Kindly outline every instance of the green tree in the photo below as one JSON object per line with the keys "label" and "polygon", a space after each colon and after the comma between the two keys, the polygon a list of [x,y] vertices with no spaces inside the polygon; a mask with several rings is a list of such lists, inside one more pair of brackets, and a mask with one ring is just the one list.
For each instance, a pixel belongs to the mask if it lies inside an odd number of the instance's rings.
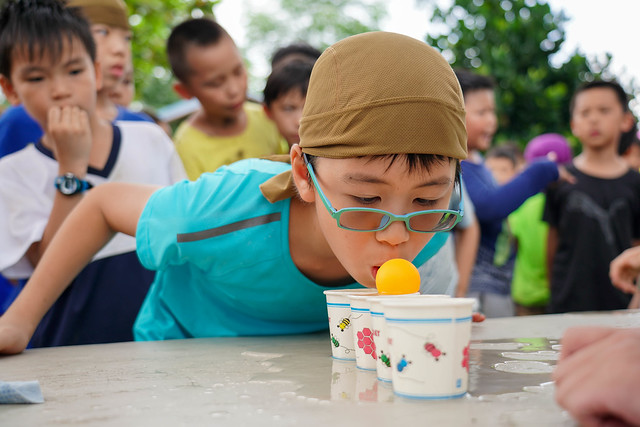
{"label": "green tree", "polygon": [[146,106],[157,108],[166,105],[179,99],[172,89],[172,76],[166,55],[166,41],[173,27],[190,17],[213,16],[215,7],[222,0],[126,0],[130,15],[129,20],[134,34],[132,50],[137,95],[136,98]]}
{"label": "green tree", "polygon": [[554,14],[548,5],[538,0],[453,0],[451,7],[435,8],[432,22],[445,25],[449,33],[427,37],[427,42],[438,48],[454,67],[466,68],[493,77],[497,83],[496,98],[500,127],[496,142],[511,140],[523,145],[534,136],[546,132],[558,132],[571,138],[568,109],[571,95],[579,84],[599,77],[612,78],[609,68],[610,56],[602,63],[591,63],[582,55],[575,52],[562,64],[552,64],[552,56],[559,51],[566,37],[563,26],[567,19],[564,13]]}
{"label": "green tree", "polygon": [[341,39],[356,34],[380,29],[380,23],[387,15],[386,5],[380,0],[317,0],[311,1],[289,0],[269,1],[269,9],[259,10],[258,2],[253,2],[249,7],[247,30],[247,47],[244,51],[246,56],[262,63],[257,65],[259,75],[254,75],[252,87],[253,91],[261,91],[266,77],[270,70],[267,65],[271,56],[276,49],[294,42],[304,41],[321,50]]}

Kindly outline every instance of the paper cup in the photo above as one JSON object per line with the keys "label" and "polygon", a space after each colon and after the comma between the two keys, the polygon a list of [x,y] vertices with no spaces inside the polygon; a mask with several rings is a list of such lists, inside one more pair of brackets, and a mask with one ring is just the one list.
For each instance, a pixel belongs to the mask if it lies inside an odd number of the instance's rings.
{"label": "paper cup", "polygon": [[389,299],[410,298],[424,299],[435,298],[449,298],[449,295],[421,295],[417,294],[393,295],[385,295],[371,296],[367,298],[370,305],[370,312],[374,338],[376,349],[376,368],[378,380],[385,382],[392,382],[390,347],[386,329],[386,322],[384,318],[384,312],[382,302]]}
{"label": "paper cup", "polygon": [[323,291],[326,297],[329,325],[330,340],[332,353],[332,357],[341,360],[349,360],[353,361],[356,357],[351,322],[351,310],[348,295],[353,294],[361,294],[376,295],[375,289],[363,288],[361,289],[351,289],[329,290]]}
{"label": "paper cup", "polygon": [[376,358],[377,358],[370,312],[368,297],[378,294],[376,292],[371,294],[349,295],[349,299],[351,308],[351,315],[353,339],[355,349],[356,365],[359,369],[370,371],[376,371]]}
{"label": "paper cup", "polygon": [[404,397],[419,399],[449,399],[463,397],[468,390],[469,348],[473,299],[469,298],[434,298],[432,299],[390,299],[382,302],[388,335],[391,341],[392,379],[394,394]]}

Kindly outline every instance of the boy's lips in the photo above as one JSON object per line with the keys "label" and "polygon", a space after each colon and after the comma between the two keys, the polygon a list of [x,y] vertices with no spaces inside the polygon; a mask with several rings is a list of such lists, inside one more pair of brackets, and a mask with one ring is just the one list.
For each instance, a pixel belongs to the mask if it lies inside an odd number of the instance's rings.
{"label": "boy's lips", "polygon": [[372,277],[375,279],[377,275],[378,271],[380,267],[381,266],[373,266],[371,270],[372,270]]}
{"label": "boy's lips", "polygon": [[111,74],[116,77],[121,77],[124,73],[124,67],[116,65],[109,68]]}

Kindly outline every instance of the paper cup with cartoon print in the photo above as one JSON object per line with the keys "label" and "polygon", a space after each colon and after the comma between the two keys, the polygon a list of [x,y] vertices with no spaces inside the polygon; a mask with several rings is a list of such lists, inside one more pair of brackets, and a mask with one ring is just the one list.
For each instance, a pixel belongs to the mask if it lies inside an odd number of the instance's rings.
{"label": "paper cup with cartoon print", "polygon": [[356,358],[356,366],[360,369],[371,371],[376,371],[376,350],[373,333],[368,297],[378,294],[372,293],[370,294],[355,294],[349,295],[349,299],[351,308],[351,317],[353,338]]}
{"label": "paper cup with cartoon print", "polygon": [[367,288],[362,288],[358,289],[324,290],[326,298],[329,324],[329,331],[332,354],[332,357],[337,359],[354,361],[356,357],[351,326],[351,310],[348,295],[353,294],[363,294],[374,295],[377,291]]}
{"label": "paper cup with cartoon print", "polygon": [[418,399],[449,399],[463,397],[468,390],[469,351],[473,298],[435,298],[431,299],[389,299],[382,302],[390,346],[393,390],[396,395]]}
{"label": "paper cup with cartoon print", "polygon": [[392,380],[390,347],[386,329],[386,325],[382,303],[385,299],[414,298],[422,299],[427,298],[449,298],[449,295],[430,295],[408,294],[402,295],[381,295],[368,297],[375,345],[376,347],[376,368],[378,380],[390,383]]}

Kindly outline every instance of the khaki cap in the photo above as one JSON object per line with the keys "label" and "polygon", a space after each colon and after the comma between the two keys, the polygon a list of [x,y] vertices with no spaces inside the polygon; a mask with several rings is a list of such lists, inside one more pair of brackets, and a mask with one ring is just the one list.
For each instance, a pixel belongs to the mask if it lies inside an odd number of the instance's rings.
{"label": "khaki cap", "polygon": [[[435,154],[463,160],[467,156],[464,102],[459,83],[449,64],[435,49],[423,42],[407,36],[386,32],[370,32],[349,37],[327,48],[317,61],[312,72],[300,126],[300,146],[303,152],[319,157],[338,158],[393,154]],[[261,186],[262,193],[272,202],[293,196],[296,192],[288,171],[269,180]]]}

